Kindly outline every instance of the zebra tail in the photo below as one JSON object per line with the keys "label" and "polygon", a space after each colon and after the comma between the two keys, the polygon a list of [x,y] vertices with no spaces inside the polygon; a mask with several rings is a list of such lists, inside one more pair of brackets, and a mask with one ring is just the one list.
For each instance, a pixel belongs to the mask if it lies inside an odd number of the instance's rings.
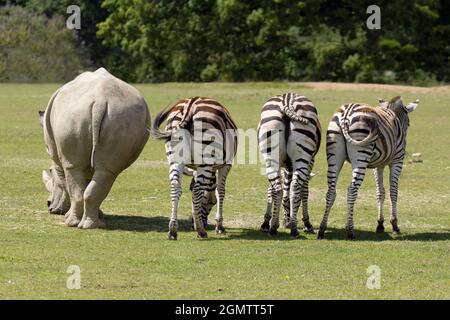
{"label": "zebra tail", "polygon": [[301,123],[306,125],[309,124],[309,120],[303,117],[298,115],[295,110],[293,105],[291,104],[284,106],[284,112],[288,118],[292,121],[300,122]]}
{"label": "zebra tail", "polygon": [[370,132],[364,139],[359,141],[352,138],[349,133],[349,121],[347,118],[343,118],[345,119],[342,119],[340,124],[344,137],[347,141],[349,143],[355,146],[364,146],[369,144],[375,141],[378,137],[378,131],[376,128],[375,123],[373,123],[374,119],[367,119],[367,120],[372,122],[370,128],[371,126],[371,130]]}
{"label": "zebra tail", "polygon": [[151,136],[156,139],[168,139],[172,136],[172,132],[168,131],[161,131],[159,128],[161,124],[165,121],[168,115],[171,110],[171,107],[167,107],[158,113],[154,119],[151,126],[150,131]]}

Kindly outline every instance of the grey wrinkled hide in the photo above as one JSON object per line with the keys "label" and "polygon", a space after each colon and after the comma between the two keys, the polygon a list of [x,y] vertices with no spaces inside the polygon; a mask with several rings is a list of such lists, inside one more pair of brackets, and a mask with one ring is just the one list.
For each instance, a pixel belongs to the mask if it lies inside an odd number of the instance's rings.
{"label": "grey wrinkled hide", "polygon": [[45,112],[40,114],[48,153],[53,161],[50,174],[43,171],[43,181],[50,194],[48,202],[50,212],[60,214],[67,212],[65,216],[65,224],[85,229],[89,228],[104,227],[104,223],[99,217],[99,207],[108,194],[118,174],[131,165],[139,156],[149,137],[148,126],[150,122],[150,115],[145,101],[136,89],[110,74],[107,70],[101,68],[93,72],[85,72],[56,91],[51,98]]}

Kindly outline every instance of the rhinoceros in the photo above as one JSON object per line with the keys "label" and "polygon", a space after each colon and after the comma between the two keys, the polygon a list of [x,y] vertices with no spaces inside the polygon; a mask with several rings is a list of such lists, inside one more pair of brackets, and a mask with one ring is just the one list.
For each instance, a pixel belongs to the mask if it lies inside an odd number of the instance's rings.
{"label": "rhinoceros", "polygon": [[43,181],[50,194],[47,204],[51,213],[65,214],[65,225],[73,227],[77,226],[83,229],[106,227],[99,207],[108,194],[117,176],[137,159],[149,138],[150,116],[146,102],[135,88],[110,74],[106,69],[101,68],[93,72],[84,72],[72,81],[64,85],[53,94],[44,112],[39,112],[47,150],[52,160],[51,172],[43,171]]}

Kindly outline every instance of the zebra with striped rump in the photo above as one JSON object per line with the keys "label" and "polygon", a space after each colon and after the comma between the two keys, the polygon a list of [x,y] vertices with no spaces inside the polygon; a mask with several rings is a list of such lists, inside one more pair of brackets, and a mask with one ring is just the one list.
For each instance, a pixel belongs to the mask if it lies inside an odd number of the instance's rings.
{"label": "zebra with striped rump", "polygon": [[[171,199],[172,205],[171,218],[169,224],[169,239],[173,240],[177,239],[177,216],[178,202],[182,193],[181,182],[183,173],[193,176],[191,185],[192,197],[192,211],[195,229],[201,239],[207,237],[206,227],[207,215],[217,201],[216,224],[215,229],[217,233],[223,233],[223,205],[225,193],[225,184],[227,176],[231,168],[237,147],[237,128],[227,109],[218,102],[212,99],[199,97],[182,100],[158,113],[152,124],[151,133],[154,138],[166,140],[165,147],[169,165],[169,177],[171,184]],[[159,126],[167,120],[165,131],[160,131]]]}
{"label": "zebra with striped rump", "polygon": [[279,212],[281,203],[284,209],[283,226],[291,229],[290,233],[293,238],[297,238],[299,234],[297,227],[297,211],[302,203],[304,231],[313,233],[313,227],[309,221],[307,202],[308,198],[308,185],[312,168],[314,163],[314,158],[320,146],[321,136],[321,129],[316,108],[308,98],[294,93],[288,93],[272,97],[264,105],[261,112],[261,116],[258,128],[258,140],[261,153],[266,165],[266,172],[269,182],[267,197],[267,205],[261,230],[275,236],[279,227]]}
{"label": "zebra with striped rump", "polygon": [[389,166],[390,173],[391,222],[394,233],[399,233],[397,214],[398,181],[402,168],[406,145],[406,136],[409,123],[409,113],[415,110],[418,105],[418,99],[414,102],[404,105],[401,97],[397,96],[387,102],[380,100],[380,107],[373,108],[365,104],[352,103],[341,106],[332,118],[327,131],[328,188],[325,212],[317,238],[322,240],[327,224],[328,215],[336,197],[336,183],[341,169],[346,159],[352,166],[352,180],[348,190],[347,198],[348,210],[347,235],[348,239],[354,239],[353,222],[353,210],[358,190],[364,179],[366,168],[372,168],[377,186],[378,216],[378,224],[376,232],[384,232],[384,222],[383,207],[385,196],[385,191],[383,181],[383,171],[385,166]]}

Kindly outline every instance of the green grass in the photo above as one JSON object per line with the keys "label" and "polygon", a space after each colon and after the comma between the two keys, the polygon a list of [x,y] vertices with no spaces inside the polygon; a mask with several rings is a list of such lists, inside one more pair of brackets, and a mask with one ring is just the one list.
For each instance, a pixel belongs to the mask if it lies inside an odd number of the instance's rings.
{"label": "green grass", "polygon": [[[411,114],[407,153],[421,152],[424,162],[417,164],[406,163],[400,182],[399,203],[399,223],[403,235],[393,236],[388,222],[386,234],[375,234],[377,219],[374,182],[371,173],[367,175],[355,208],[356,241],[345,241],[346,190],[350,177],[349,165],[345,166],[338,184],[338,196],[330,216],[327,240],[317,241],[313,235],[302,235],[300,240],[291,240],[287,230],[281,229],[278,237],[270,238],[258,231],[264,211],[267,180],[260,172],[260,165],[235,165],[229,176],[224,216],[227,235],[216,235],[210,230],[208,240],[199,240],[189,227],[190,195],[186,178],[180,208],[180,229],[178,241],[167,241],[167,227],[170,210],[168,171],[162,142],[151,139],[138,161],[120,176],[102,207],[107,214],[108,229],[84,231],[63,226],[61,217],[48,214],[46,208],[47,193],[41,181],[41,171],[50,166],[37,116],[38,109],[43,109],[57,85],[26,85],[0,84],[0,298],[53,299],[102,298],[148,299],[319,299],[349,298],[366,299],[450,299],[450,91],[424,93],[367,91],[319,91],[298,84],[278,83],[243,84],[183,84],[137,85],[147,100],[152,116],[163,107],[185,97],[200,95],[216,98],[228,107],[239,126],[245,129],[257,126],[261,105],[272,95],[291,90],[306,95],[317,105],[324,133],[334,109],[346,102],[359,101],[374,104],[380,96],[387,98],[401,93],[407,101],[419,98],[421,103],[417,111]],[[313,169],[317,174],[310,183],[310,217],[315,228],[320,223],[325,205],[326,181],[326,164],[325,149],[323,144]],[[382,271],[381,290],[366,289],[368,265],[378,265]],[[68,265],[78,265],[81,269],[81,290],[66,289]]]}

